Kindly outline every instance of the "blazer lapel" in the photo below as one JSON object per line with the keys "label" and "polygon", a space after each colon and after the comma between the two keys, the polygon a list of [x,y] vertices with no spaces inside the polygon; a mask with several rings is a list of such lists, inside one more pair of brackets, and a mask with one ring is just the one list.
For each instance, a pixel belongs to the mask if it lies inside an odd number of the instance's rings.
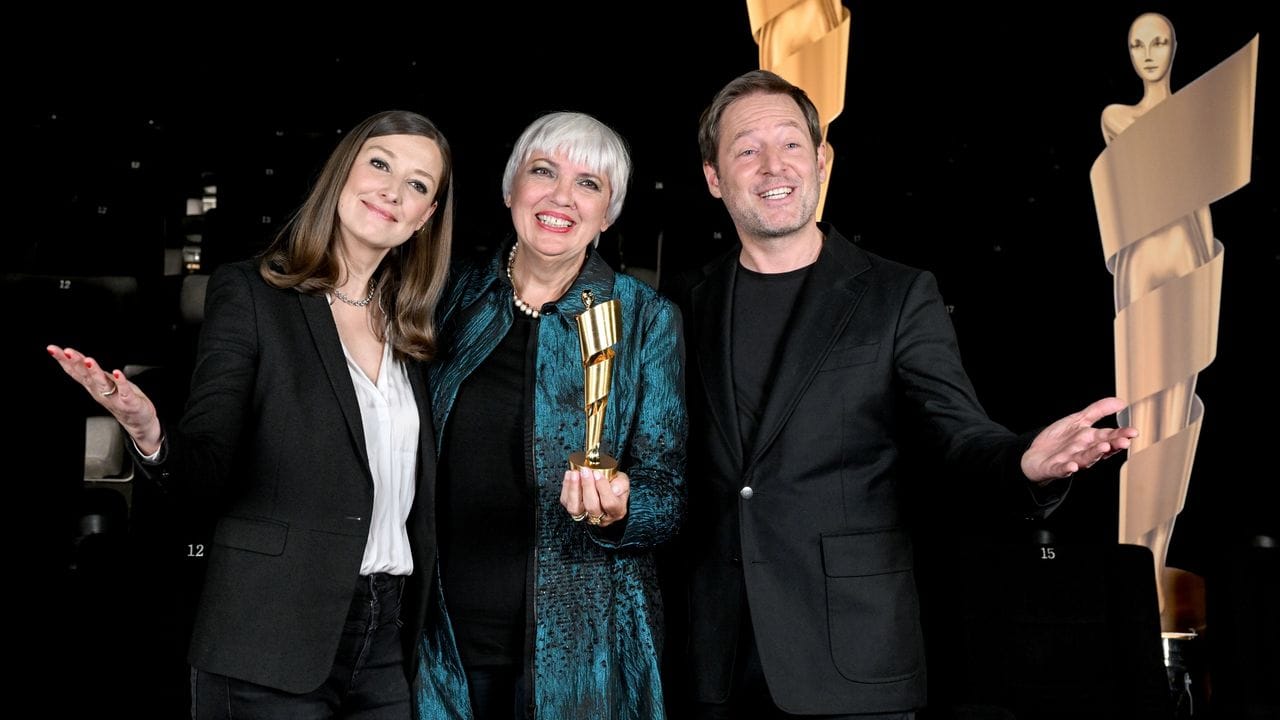
{"label": "blazer lapel", "polygon": [[805,281],[790,320],[789,329],[784,333],[783,346],[776,361],[774,379],[765,404],[757,437],[746,471],[766,452],[796,408],[803,393],[814,377],[848,323],[866,287],[854,275],[867,266],[864,259],[860,269],[855,261],[855,248],[831,229],[824,241],[823,249]]}
{"label": "blazer lapel", "polygon": [[372,484],[372,477],[368,465],[368,452],[357,398],[335,323],[324,297],[298,293],[298,299],[324,368],[344,417],[348,430],[357,449],[368,480]]}
{"label": "blazer lapel", "polygon": [[420,419],[419,440],[419,452],[420,464],[424,463],[433,467],[436,461],[431,397],[427,385],[427,371],[425,362],[409,360],[406,364],[406,371],[412,388]]}
{"label": "blazer lapel", "polygon": [[699,368],[710,413],[736,468],[742,468],[743,456],[733,382],[731,343],[732,294],[738,254],[736,250],[726,254],[721,260],[713,264],[706,278],[691,291],[691,299]]}
{"label": "blazer lapel", "polygon": [[416,573],[430,567],[434,560],[434,547],[432,543],[435,533],[435,471],[437,459],[431,397],[428,386],[427,363],[409,359],[406,363],[406,370],[414,395],[420,419],[415,493],[408,524]]}

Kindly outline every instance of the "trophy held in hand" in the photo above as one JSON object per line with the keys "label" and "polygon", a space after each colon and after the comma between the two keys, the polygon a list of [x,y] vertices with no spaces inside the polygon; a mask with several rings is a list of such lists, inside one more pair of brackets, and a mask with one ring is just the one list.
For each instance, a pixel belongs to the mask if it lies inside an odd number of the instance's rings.
{"label": "trophy held in hand", "polygon": [[584,468],[601,471],[606,479],[611,478],[619,465],[616,459],[600,451],[601,439],[612,374],[613,360],[616,354],[612,346],[618,342],[621,319],[621,303],[615,299],[594,306],[591,291],[583,291],[582,297],[586,310],[576,317],[580,338],[580,347],[584,370],[584,409],[586,417],[586,438],[585,451],[573,452],[568,460],[575,471]]}

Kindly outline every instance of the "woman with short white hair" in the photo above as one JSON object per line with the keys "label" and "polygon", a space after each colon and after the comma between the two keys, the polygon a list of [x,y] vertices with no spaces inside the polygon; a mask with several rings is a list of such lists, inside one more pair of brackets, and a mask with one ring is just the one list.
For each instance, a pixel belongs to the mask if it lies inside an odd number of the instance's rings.
{"label": "woman with short white hair", "polygon": [[[488,258],[460,266],[451,279],[441,322],[443,348],[430,373],[440,457],[436,518],[440,564],[438,606],[427,617],[415,706],[421,718],[663,718],[663,699],[659,676],[662,615],[652,549],[674,535],[683,514],[686,422],[678,309],[641,282],[611,270],[594,249],[600,234],[618,218],[625,196],[631,161],[622,138],[593,117],[578,113],[552,113],[538,118],[522,133],[508,161],[502,187],[515,234]],[[584,362],[577,316],[612,299],[621,302],[616,333],[602,416],[584,415]],[[570,468],[570,454],[584,449],[585,428],[595,422],[602,451],[617,459],[616,473]]]}

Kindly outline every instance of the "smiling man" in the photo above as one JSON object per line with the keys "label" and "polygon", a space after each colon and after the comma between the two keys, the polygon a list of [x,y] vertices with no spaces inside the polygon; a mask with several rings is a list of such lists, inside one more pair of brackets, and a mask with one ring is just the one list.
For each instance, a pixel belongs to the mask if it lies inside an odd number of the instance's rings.
{"label": "smiling man", "polygon": [[708,189],[725,203],[741,243],[711,265],[684,291],[691,424],[688,521],[685,529],[693,718],[806,717],[910,718],[925,702],[925,670],[910,538],[901,501],[903,442],[919,438],[961,476],[982,477],[1027,515],[1045,514],[1056,505],[1067,483],[1052,483],[1128,446],[1133,429],[1092,428],[1094,422],[1124,407],[1115,397],[1102,400],[1034,435],[1020,437],[986,417],[961,364],[954,334],[933,275],[866,253],[814,218],[825,167],[817,110],[802,90],[767,71],[752,71],[728,83],[702,115],[699,138]]}

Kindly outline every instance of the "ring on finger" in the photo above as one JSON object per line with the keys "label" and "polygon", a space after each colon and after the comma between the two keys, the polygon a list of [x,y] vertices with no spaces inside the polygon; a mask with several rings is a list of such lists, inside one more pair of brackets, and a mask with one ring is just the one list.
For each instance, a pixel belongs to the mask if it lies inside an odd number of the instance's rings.
{"label": "ring on finger", "polygon": [[596,526],[600,525],[606,514],[602,513],[598,515],[590,515],[588,518],[588,522],[592,525]]}
{"label": "ring on finger", "polygon": [[110,389],[105,391],[99,391],[102,397],[109,397],[116,394],[118,392],[119,388],[118,384],[112,383]]}
{"label": "ring on finger", "polygon": [[571,515],[571,519],[575,522],[579,522],[586,518],[588,513],[584,510],[582,513]]}

